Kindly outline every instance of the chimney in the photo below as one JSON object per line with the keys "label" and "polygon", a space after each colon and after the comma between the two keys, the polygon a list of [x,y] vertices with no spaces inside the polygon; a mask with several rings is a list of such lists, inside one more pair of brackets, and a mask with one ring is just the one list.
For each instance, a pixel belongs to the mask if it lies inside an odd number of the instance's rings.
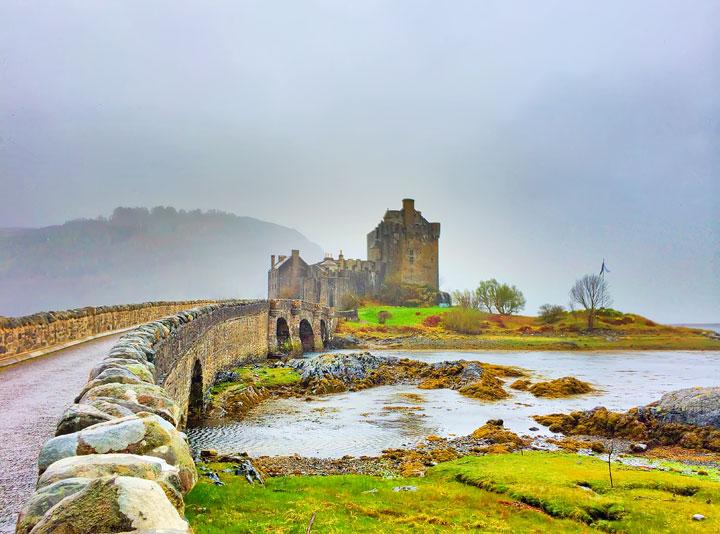
{"label": "chimney", "polygon": [[402,200],[403,206],[404,223],[407,229],[408,228],[415,224],[415,216],[414,199],[407,198]]}
{"label": "chimney", "polygon": [[271,269],[274,269],[276,264],[276,257],[275,255],[271,255]]}
{"label": "chimney", "polygon": [[299,250],[295,249],[294,248],[291,252],[292,257],[294,258],[298,257],[299,259]]}

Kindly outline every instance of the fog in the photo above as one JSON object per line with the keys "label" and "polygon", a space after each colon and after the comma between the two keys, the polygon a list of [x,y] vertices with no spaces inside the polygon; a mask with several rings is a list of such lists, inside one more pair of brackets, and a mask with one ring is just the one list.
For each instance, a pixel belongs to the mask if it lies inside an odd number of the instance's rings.
{"label": "fog", "polygon": [[666,322],[720,322],[720,4],[713,2],[425,2],[421,1],[299,2],[72,1],[60,3],[5,0],[0,6],[0,190],[3,200],[0,227],[39,227],[109,213],[117,206],[173,206],[179,209],[219,209],[292,227],[327,251],[365,258],[365,234],[376,226],[387,208],[399,209],[402,197],[413,197],[425,217],[442,223],[440,251],[442,290],[471,287],[490,276],[516,285],[526,294],[528,314],[545,302],[566,304],[573,280],[607,263],[615,307]]}

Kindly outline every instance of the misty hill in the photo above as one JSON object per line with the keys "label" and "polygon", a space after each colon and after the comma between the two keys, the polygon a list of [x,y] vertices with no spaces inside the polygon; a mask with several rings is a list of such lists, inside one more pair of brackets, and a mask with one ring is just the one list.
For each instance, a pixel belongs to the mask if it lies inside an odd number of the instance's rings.
{"label": "misty hill", "polygon": [[62,225],[35,229],[0,229],[0,315],[13,316],[48,310],[68,309],[82,306],[139,302],[151,300],[176,300],[210,298],[264,298],[267,294],[267,273],[270,253],[287,253],[294,248],[300,249],[304,257],[320,260],[322,249],[295,230],[261,220],[215,211],[177,211],[173,208],[156,207],[151,210],[144,208],[116,208],[110,218],[72,220]]}

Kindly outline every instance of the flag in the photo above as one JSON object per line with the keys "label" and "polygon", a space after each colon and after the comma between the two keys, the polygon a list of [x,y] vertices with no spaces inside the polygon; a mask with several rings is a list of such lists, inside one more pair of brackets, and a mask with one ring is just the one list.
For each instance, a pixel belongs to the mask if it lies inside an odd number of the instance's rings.
{"label": "flag", "polygon": [[606,267],[604,259],[603,260],[600,273],[599,274],[601,275],[605,273],[605,272],[610,273],[610,270]]}

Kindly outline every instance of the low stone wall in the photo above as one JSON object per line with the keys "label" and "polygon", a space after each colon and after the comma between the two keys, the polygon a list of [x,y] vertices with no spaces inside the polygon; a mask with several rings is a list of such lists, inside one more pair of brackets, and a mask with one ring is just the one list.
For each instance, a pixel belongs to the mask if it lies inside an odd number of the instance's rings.
{"label": "low stone wall", "polygon": [[21,361],[27,355],[37,351],[63,345],[71,342],[90,338],[110,332],[125,329],[197,306],[212,304],[219,301],[199,301],[153,302],[148,303],[83,308],[64,311],[44,312],[22,317],[0,317],[0,363],[4,360]]}
{"label": "low stone wall", "polygon": [[200,392],[200,403],[217,371],[243,360],[261,358],[267,354],[268,301],[236,301],[201,306],[147,323],[123,335],[105,358],[91,373],[89,382],[60,420],[55,437],[43,445],[38,462],[40,475],[35,493],[20,514],[16,532],[38,534],[57,532],[133,532],[137,534],[158,530],[170,533],[191,533],[184,516],[183,496],[192,489],[197,477],[186,436],[181,432],[195,388]]}

